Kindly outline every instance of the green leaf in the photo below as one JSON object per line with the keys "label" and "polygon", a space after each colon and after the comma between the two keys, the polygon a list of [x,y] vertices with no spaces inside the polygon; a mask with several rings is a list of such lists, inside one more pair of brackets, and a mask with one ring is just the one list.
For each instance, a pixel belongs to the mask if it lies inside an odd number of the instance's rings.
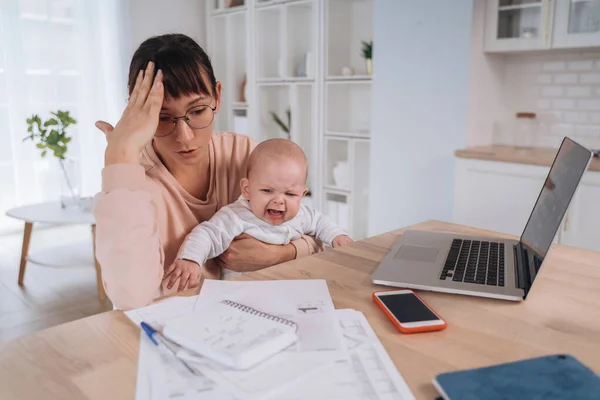
{"label": "green leaf", "polygon": [[51,118],[43,124],[44,127],[53,126],[54,126],[58,125],[58,121],[56,119],[52,118]]}
{"label": "green leaf", "polygon": [[47,153],[47,150],[44,150],[43,152],[42,150],[41,157],[45,157]]}

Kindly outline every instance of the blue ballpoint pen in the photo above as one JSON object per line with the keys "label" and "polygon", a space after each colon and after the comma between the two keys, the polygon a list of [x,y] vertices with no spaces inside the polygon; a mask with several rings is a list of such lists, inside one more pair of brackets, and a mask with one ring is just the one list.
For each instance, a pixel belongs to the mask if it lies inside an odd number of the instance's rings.
{"label": "blue ballpoint pen", "polygon": [[196,374],[194,370],[183,360],[178,357],[175,351],[170,343],[164,337],[161,333],[145,322],[141,322],[141,327],[146,334],[153,343],[157,346],[161,345],[165,348],[194,375]]}

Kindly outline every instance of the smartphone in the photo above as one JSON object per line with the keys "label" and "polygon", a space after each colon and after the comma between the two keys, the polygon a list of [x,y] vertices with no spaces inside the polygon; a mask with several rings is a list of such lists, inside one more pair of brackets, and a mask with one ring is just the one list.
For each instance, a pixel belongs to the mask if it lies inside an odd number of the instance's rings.
{"label": "smartphone", "polygon": [[372,296],[375,303],[380,306],[386,315],[402,333],[412,333],[442,330],[446,328],[446,322],[428,305],[414,292],[408,289],[392,290],[374,292]]}

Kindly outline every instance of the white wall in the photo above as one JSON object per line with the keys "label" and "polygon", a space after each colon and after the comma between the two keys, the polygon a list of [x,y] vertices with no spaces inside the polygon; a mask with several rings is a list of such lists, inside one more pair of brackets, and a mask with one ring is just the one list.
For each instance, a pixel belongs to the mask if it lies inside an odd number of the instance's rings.
{"label": "white wall", "polygon": [[142,42],[149,37],[166,33],[180,33],[185,34],[193,38],[206,50],[206,30],[205,1],[201,0],[127,0],[126,9],[126,20],[129,24],[126,28],[126,43],[124,43],[124,58],[127,63],[127,67],[133,53]]}
{"label": "white wall", "polygon": [[471,21],[473,0],[438,1],[434,0],[375,0],[374,23],[374,61],[372,131],[369,213],[369,236],[429,219],[452,220],[454,150],[465,145],[467,108],[468,72],[471,42]]}
{"label": "white wall", "polygon": [[[510,110],[510,121],[514,121],[514,113],[524,111],[535,112],[539,123],[537,132],[527,140],[534,145],[548,147],[558,147],[565,135],[590,148],[600,148],[600,51],[575,53],[571,52],[554,52],[550,54],[526,55],[507,57],[505,64],[506,73],[502,86],[502,100],[506,108]],[[512,132],[511,124],[503,124],[504,128]]]}
{"label": "white wall", "polygon": [[513,125],[516,112],[535,112],[540,125],[534,137],[518,140],[523,144],[546,147],[558,147],[565,135],[591,148],[600,148],[600,52],[596,49],[589,50],[543,51],[510,54],[484,54],[485,1],[474,1],[473,28],[471,35],[472,51],[469,71],[469,102],[467,124],[467,147],[488,145],[498,141],[515,143],[515,129]]}
{"label": "white wall", "polygon": [[473,9],[471,39],[471,50],[469,72],[469,89],[466,142],[469,147],[484,145],[489,145],[492,140],[494,121],[500,115],[504,118],[508,118],[508,111],[503,106],[501,101],[502,83],[504,81],[505,67],[504,57],[494,55],[489,57],[483,50],[485,35],[485,11],[486,1],[476,0],[473,4]]}

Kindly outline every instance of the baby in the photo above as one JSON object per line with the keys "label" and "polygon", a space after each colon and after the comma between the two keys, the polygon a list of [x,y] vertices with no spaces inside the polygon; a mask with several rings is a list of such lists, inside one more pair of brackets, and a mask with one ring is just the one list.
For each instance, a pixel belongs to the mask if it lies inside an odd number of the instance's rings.
{"label": "baby", "polygon": [[[353,241],[341,228],[319,212],[301,204],[301,200],[307,193],[306,182],[308,170],[307,158],[301,148],[291,141],[282,139],[272,139],[260,143],[252,152],[249,159],[247,177],[240,181],[242,195],[237,201],[220,209],[211,219],[196,226],[187,236],[178,253],[176,261],[167,269],[166,275],[174,273],[172,279],[180,275],[177,270],[188,270],[201,267],[208,259],[216,257],[225,252],[234,238],[244,233],[266,243],[283,245],[306,234],[334,247],[345,245]],[[209,273],[207,277],[220,278]]]}

